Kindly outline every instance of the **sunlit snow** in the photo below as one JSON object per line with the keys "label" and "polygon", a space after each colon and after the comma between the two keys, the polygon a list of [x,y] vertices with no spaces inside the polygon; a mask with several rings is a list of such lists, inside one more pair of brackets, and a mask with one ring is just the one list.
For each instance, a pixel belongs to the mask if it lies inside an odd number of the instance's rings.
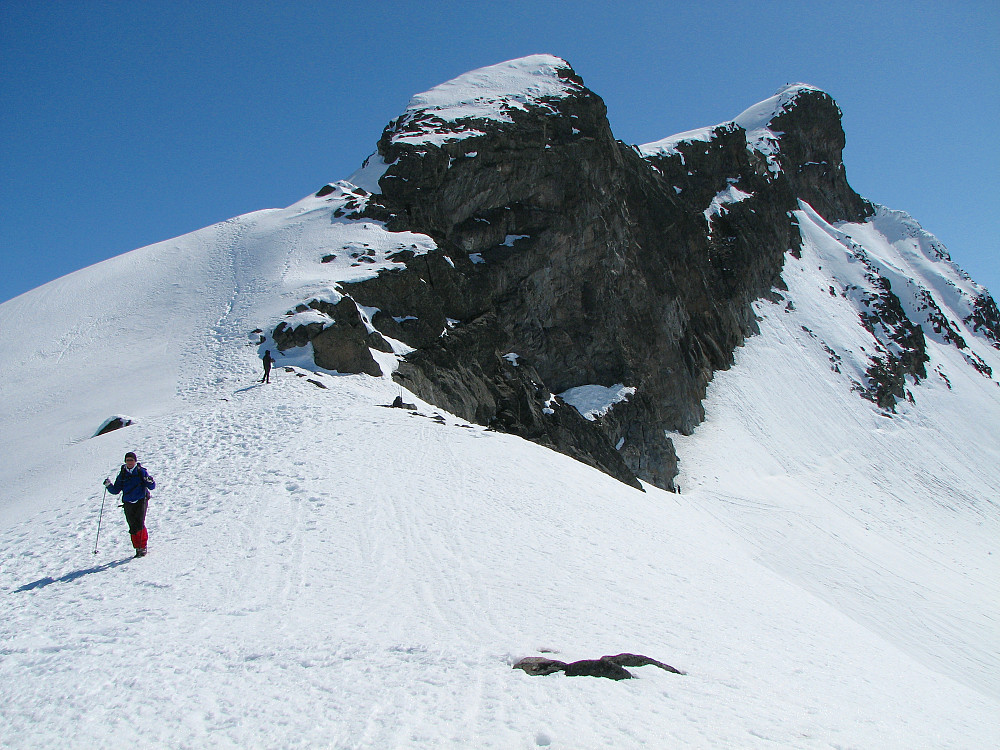
{"label": "sunlit snow", "polygon": [[549,55],[533,55],[471,71],[412,97],[406,109],[398,120],[400,131],[393,135],[393,142],[413,144],[440,144],[484,134],[475,126],[454,127],[456,122],[482,120],[511,123],[511,111],[541,105],[550,99],[562,98],[582,90],[581,86],[562,77],[559,72],[570,69],[565,60]]}
{"label": "sunlit snow", "polygon": [[[397,267],[393,252],[439,253],[433,240],[350,217],[366,197],[347,181],[285,209],[256,212],[100,263],[0,304],[0,743],[7,747],[388,747],[983,748],[1000,746],[1000,386],[1000,353],[963,321],[977,288],[910,217],[882,209],[867,223],[830,225],[805,203],[796,214],[803,240],[801,257],[786,254],[781,300],[755,302],[760,328],[709,386],[705,422],[689,436],[676,435],[682,494],[634,490],[571,458],[445,414],[387,378],[334,375],[312,367],[310,347],[278,353],[266,333],[310,299],[336,300],[354,280]],[[928,379],[905,386],[913,397],[888,415],[853,391],[879,341],[859,324],[856,294],[872,269],[892,277],[892,288],[930,296],[965,339],[966,350],[928,334]],[[100,486],[132,449],[157,480],[148,518],[150,556],[134,561],[120,511]],[[547,655],[567,661],[627,651],[642,653],[685,670],[683,677],[645,666],[624,683],[581,677],[531,677],[510,667],[521,657]],[[629,394],[621,384],[571,401],[594,418]],[[134,425],[93,438],[108,418],[124,413]],[[268,385],[258,383],[264,347],[278,358]],[[993,378],[969,365],[970,353],[992,367]],[[416,409],[384,408],[399,395]],[[376,353],[387,371],[397,355]]]}

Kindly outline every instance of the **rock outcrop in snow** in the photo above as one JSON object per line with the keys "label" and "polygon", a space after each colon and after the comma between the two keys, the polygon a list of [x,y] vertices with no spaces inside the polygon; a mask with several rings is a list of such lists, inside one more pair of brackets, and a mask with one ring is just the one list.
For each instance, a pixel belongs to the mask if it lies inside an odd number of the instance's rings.
{"label": "rock outcrop in snow", "polygon": [[[423,237],[427,242],[387,254],[380,271],[339,287],[344,300],[303,302],[326,316],[322,322],[285,323],[273,334],[280,349],[312,342],[318,366],[345,372],[372,372],[378,367],[364,348],[404,354],[393,377],[423,398],[462,417],[548,445],[635,485],[635,477],[671,490],[678,465],[670,433],[689,434],[703,418],[702,399],[714,372],[730,367],[736,347],[758,330],[752,302],[781,293],[783,264],[802,246],[801,211],[849,236],[851,226],[885,226],[894,223],[849,187],[841,155],[845,142],[838,106],[827,93],[796,83],[724,124],[633,148],[613,138],[602,99],[587,88],[566,61],[541,54],[472,72],[413,98],[405,112],[386,127],[375,153],[355,178],[365,189],[345,184],[327,194],[337,217],[375,223],[385,231]],[[918,280],[905,289],[889,267],[856,254],[862,274],[835,291],[857,307],[857,320],[877,342],[852,387],[887,411],[906,394],[905,381],[926,378],[923,338],[927,324],[958,346],[962,342],[940,299]],[[986,292],[967,281],[952,290],[966,305],[963,322],[997,344],[997,308]],[[585,419],[554,394],[585,386],[627,387],[630,394],[594,419]],[[917,316],[911,297],[931,312]],[[357,262],[382,260],[372,251]]]}
{"label": "rock outcrop in snow", "polygon": [[584,676],[601,677],[615,680],[630,679],[634,677],[625,667],[655,666],[673,674],[684,675],[686,673],[660,661],[641,655],[625,653],[612,656],[603,656],[598,659],[587,659],[568,663],[545,657],[525,657],[513,665],[513,669],[519,669],[530,675],[543,676],[562,672],[568,676]]}

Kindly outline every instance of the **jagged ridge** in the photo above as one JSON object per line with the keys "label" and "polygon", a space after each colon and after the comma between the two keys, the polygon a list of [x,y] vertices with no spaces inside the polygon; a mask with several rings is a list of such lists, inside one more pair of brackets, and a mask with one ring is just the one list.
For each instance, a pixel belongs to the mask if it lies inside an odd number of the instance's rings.
{"label": "jagged ridge", "polygon": [[[331,314],[323,336],[355,341],[343,362],[324,345],[324,367],[367,372],[354,361],[376,334],[406,345],[408,351],[393,376],[422,397],[462,417],[547,444],[634,484],[634,476],[669,489],[678,467],[670,432],[689,434],[703,418],[701,402],[713,373],[731,365],[734,349],[757,330],[751,302],[783,289],[781,273],[787,251],[794,255],[802,241],[795,213],[804,204],[831,224],[864,222],[877,212],[847,184],[842,155],[845,139],[838,106],[828,94],[807,85],[793,84],[729,122],[640,147],[627,146],[613,138],[602,99],[585,87],[568,63],[550,56],[534,56],[473,72],[414,98],[404,114],[388,125],[366,170],[356,179],[375,192],[355,216],[380,222],[391,232],[407,231],[432,238],[435,252],[395,254],[395,267],[344,288],[345,294],[373,313],[356,334],[331,332],[351,316]],[[888,410],[904,393],[905,377],[926,378],[922,327],[908,317],[888,278],[870,266],[858,318],[884,345],[872,355],[865,383],[854,383],[862,394]],[[634,389],[628,399],[593,420],[584,419],[555,395],[579,386],[617,384]],[[996,309],[984,289],[965,319],[996,341]]]}

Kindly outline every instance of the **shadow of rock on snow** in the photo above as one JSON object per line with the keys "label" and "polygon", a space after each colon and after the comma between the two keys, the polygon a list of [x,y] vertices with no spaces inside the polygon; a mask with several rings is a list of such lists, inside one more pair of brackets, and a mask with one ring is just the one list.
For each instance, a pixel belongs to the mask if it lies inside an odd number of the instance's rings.
{"label": "shadow of rock on snow", "polygon": [[58,578],[44,577],[34,582],[26,584],[16,589],[15,593],[20,592],[24,592],[42,588],[55,583],[67,583],[72,582],[84,576],[105,571],[120,566],[134,558],[130,557],[97,566],[72,572]]}
{"label": "shadow of rock on snow", "polygon": [[595,660],[584,660],[568,663],[543,657],[529,657],[522,659],[513,665],[513,669],[520,669],[533,676],[539,676],[562,672],[569,676],[585,676],[602,677],[614,680],[629,679],[635,677],[624,667],[656,666],[672,673],[682,675],[686,673],[666,664],[645,656],[625,653],[613,656],[605,656]]}

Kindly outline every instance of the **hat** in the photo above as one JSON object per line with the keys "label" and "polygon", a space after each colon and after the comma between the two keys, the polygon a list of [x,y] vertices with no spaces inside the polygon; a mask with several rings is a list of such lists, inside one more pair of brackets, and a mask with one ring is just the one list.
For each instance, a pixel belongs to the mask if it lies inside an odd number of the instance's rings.
{"label": "hat", "polygon": [[130,458],[134,460],[136,460],[136,454],[133,452],[127,452],[124,457],[126,460]]}

